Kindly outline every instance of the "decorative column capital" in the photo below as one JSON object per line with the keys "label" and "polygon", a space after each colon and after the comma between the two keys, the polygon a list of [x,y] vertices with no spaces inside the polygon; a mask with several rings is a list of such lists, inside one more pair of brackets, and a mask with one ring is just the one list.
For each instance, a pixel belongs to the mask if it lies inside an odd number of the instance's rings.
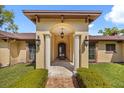
{"label": "decorative column capital", "polygon": [[43,34],[46,36],[47,36],[51,37],[51,33],[48,31]]}
{"label": "decorative column capital", "polygon": [[74,34],[73,37],[75,38],[81,36],[78,34]]}
{"label": "decorative column capital", "polygon": [[73,37],[77,36],[81,36],[84,32],[75,32],[73,35]]}

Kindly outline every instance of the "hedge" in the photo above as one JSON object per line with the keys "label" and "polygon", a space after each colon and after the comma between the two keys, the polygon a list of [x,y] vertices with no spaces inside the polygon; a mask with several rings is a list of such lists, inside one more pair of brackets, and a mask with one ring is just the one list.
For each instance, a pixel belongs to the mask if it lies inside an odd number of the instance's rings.
{"label": "hedge", "polygon": [[9,87],[18,88],[44,88],[48,77],[48,71],[44,69],[37,69],[39,70],[34,70],[27,74],[22,78],[14,84]]}
{"label": "hedge", "polygon": [[110,84],[101,77],[97,72],[92,69],[88,68],[90,69],[84,68],[79,68],[77,71],[77,79],[80,87],[83,88],[106,88],[110,87]]}

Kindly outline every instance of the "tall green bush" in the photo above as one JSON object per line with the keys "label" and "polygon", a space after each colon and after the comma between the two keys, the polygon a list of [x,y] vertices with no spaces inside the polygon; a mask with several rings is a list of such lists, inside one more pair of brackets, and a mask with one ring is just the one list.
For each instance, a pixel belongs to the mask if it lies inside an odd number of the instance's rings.
{"label": "tall green bush", "polygon": [[110,87],[110,84],[106,81],[95,71],[94,70],[89,68],[90,69],[84,68],[79,68],[77,71],[77,79],[80,87],[85,88],[106,88]]}

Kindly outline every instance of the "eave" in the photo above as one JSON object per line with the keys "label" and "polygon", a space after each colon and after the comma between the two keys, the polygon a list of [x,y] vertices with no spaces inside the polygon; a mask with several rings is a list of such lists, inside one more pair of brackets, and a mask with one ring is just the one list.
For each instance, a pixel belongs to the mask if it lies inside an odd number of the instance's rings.
{"label": "eave", "polygon": [[84,19],[90,23],[95,20],[95,19],[101,15],[101,11],[84,11],[70,10],[72,11],[67,10],[63,11],[59,10],[53,10],[55,11],[51,10],[47,11],[48,10],[24,10],[23,12],[25,15],[26,16],[32,21],[35,23],[37,21],[41,18],[48,18],[46,19],[50,18],[54,18],[59,19],[63,16],[64,19]]}

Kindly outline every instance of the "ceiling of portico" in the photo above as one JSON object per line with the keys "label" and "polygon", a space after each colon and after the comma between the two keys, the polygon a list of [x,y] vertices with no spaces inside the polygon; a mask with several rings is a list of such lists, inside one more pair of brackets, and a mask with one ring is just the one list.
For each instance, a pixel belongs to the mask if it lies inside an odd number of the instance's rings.
{"label": "ceiling of portico", "polygon": [[61,23],[57,24],[52,27],[51,26],[50,32],[55,34],[58,35],[60,35],[63,31],[64,35],[68,35],[74,33],[75,29],[69,24],[64,23]]}

